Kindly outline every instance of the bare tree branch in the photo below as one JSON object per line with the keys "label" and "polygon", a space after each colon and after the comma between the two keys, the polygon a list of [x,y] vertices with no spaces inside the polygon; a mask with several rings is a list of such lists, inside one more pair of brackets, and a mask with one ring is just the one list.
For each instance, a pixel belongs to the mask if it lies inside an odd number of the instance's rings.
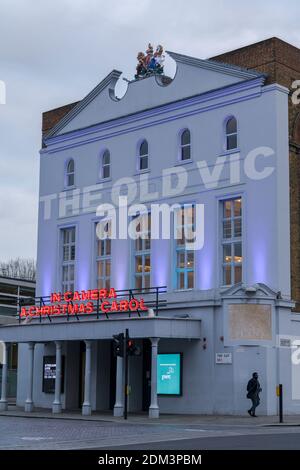
{"label": "bare tree branch", "polygon": [[36,280],[36,265],[34,259],[29,259],[15,258],[17,259],[12,259],[6,262],[0,262],[0,275],[15,278],[30,280]]}

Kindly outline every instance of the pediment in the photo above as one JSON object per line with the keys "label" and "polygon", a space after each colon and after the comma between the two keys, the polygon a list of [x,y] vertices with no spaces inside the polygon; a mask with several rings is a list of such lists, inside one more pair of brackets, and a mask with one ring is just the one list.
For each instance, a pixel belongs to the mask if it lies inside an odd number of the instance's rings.
{"label": "pediment", "polygon": [[239,283],[223,291],[221,295],[222,298],[232,298],[236,297],[239,298],[244,297],[250,299],[253,297],[257,298],[262,297],[269,297],[273,299],[277,297],[279,293],[273,290],[265,284],[261,283],[257,283],[250,286],[246,286],[241,283]]}
{"label": "pediment", "polygon": [[145,78],[129,81],[125,95],[120,99],[115,94],[116,83],[120,79],[122,72],[114,70],[108,75],[53,128],[45,137],[45,141],[49,138],[92,126],[115,119],[157,107],[193,96],[224,88],[242,82],[260,78],[262,84],[265,78],[263,74],[210,60],[203,60],[168,51],[169,56],[176,62],[176,72],[174,78],[167,81],[164,76],[155,75]]}

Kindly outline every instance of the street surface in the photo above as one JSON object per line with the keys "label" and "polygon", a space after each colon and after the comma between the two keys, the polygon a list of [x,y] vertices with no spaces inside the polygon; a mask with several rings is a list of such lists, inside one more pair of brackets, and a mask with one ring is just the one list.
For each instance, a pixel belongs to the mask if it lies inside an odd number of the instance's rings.
{"label": "street surface", "polygon": [[200,424],[176,422],[176,418],[169,422],[137,422],[129,419],[127,423],[120,421],[114,421],[72,419],[5,416],[0,416],[0,450],[9,449],[29,450],[38,449],[42,450],[49,449],[61,450],[86,449],[135,449],[139,450],[154,449],[197,449],[201,450],[212,449],[300,449],[300,426],[268,426],[254,422],[246,418],[242,418],[235,423],[222,422],[222,418],[210,421],[206,421]]}

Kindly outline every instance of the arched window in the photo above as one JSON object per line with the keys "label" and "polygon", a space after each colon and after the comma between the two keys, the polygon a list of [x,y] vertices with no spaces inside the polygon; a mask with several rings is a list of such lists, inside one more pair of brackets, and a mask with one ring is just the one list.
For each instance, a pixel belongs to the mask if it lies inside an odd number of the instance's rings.
{"label": "arched window", "polygon": [[110,154],[109,150],[105,150],[102,156],[102,178],[105,179],[110,177]]}
{"label": "arched window", "polygon": [[189,129],[186,129],[182,131],[180,138],[180,159],[183,160],[187,160],[191,158],[191,138]]}
{"label": "arched window", "polygon": [[66,169],[66,186],[69,187],[74,186],[75,182],[75,164],[73,159],[70,159],[67,164]]}
{"label": "arched window", "polygon": [[144,170],[148,169],[149,158],[148,149],[148,144],[147,140],[143,140],[139,147],[138,167],[138,170]]}
{"label": "arched window", "polygon": [[238,148],[237,147],[237,121],[235,117],[231,117],[227,120],[226,125],[226,150],[230,150]]}

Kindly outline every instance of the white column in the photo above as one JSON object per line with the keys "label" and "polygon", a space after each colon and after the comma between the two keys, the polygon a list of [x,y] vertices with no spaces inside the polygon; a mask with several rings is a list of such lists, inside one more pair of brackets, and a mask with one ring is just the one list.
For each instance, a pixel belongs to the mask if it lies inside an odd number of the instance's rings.
{"label": "white column", "polygon": [[8,363],[7,365],[8,357],[8,344],[1,341],[0,348],[2,345],[3,355],[2,376],[1,393],[0,406],[0,410],[3,411],[7,411],[8,407],[7,396],[7,389],[8,369]]}
{"label": "white column", "polygon": [[28,369],[27,374],[28,378],[27,387],[27,398],[25,402],[25,411],[28,412],[32,412],[33,410],[33,379],[34,357],[34,351],[35,343],[33,342],[29,342],[28,345]]}
{"label": "white column", "polygon": [[55,342],[56,346],[56,367],[55,388],[55,396],[54,401],[52,407],[52,412],[55,413],[61,413],[62,408],[61,399],[61,390],[62,368],[62,343],[61,341],[57,341]]}
{"label": "white column", "polygon": [[89,339],[85,341],[86,346],[85,363],[85,377],[84,398],[84,402],[82,406],[82,414],[85,415],[91,415],[91,349],[92,343]]}
{"label": "white column", "polygon": [[116,381],[116,399],[114,407],[113,415],[117,417],[123,416],[124,409],[124,405],[123,401],[124,399],[124,392],[123,371],[123,358],[117,355]]}
{"label": "white column", "polygon": [[158,346],[159,338],[150,338],[151,344],[151,403],[149,409],[149,418],[159,418],[159,409],[157,397],[157,360]]}

